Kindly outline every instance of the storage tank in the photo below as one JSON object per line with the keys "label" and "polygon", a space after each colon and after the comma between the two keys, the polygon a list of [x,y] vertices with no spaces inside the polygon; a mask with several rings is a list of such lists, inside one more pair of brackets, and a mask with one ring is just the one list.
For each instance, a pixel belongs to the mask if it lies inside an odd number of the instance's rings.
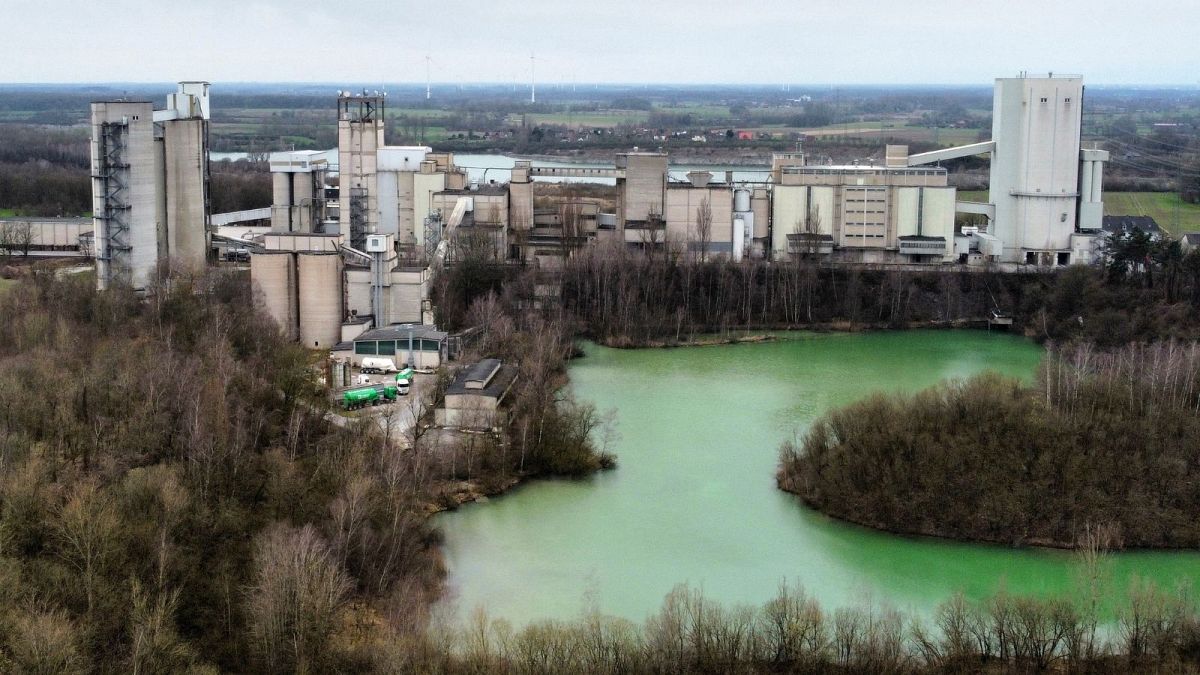
{"label": "storage tank", "polygon": [[287,339],[294,341],[297,337],[297,285],[293,253],[265,251],[251,254],[251,278],[254,298],[276,322]]}
{"label": "storage tank", "polygon": [[746,224],[742,217],[735,217],[733,220],[732,233],[732,258],[734,262],[740,262],[742,258],[745,245],[745,238]]}
{"label": "storage tank", "polygon": [[341,260],[340,253],[305,253],[298,255],[299,325],[299,339],[302,346],[313,349],[330,349],[338,342],[343,315],[342,307]]}
{"label": "storage tank", "polygon": [[751,194],[748,189],[741,188],[734,191],[734,212],[751,212],[751,205],[750,200]]}

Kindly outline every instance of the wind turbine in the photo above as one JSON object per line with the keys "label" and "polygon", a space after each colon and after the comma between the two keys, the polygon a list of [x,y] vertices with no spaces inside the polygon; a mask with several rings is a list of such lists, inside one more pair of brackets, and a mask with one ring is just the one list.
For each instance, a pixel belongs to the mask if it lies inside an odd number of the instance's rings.
{"label": "wind turbine", "polygon": [[430,68],[431,58],[428,54],[425,56],[426,74],[426,99],[427,101],[431,99],[431,91]]}
{"label": "wind turbine", "polygon": [[530,76],[531,96],[531,104],[536,104],[535,65],[535,57],[532,52],[530,56],[531,72]]}

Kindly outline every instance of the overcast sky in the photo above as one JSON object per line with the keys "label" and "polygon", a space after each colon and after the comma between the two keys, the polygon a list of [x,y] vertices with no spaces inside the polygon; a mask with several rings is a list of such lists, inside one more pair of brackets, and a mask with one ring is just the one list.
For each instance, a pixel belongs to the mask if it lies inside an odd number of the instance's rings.
{"label": "overcast sky", "polygon": [[0,0],[0,22],[5,26],[0,44],[0,82],[164,82],[182,80],[289,82],[417,82],[425,79],[424,56],[431,55],[434,82],[528,82],[532,51],[540,82],[817,83],[862,83],[988,84],[997,76],[1014,76],[1018,71],[1080,73],[1092,84],[1197,84],[1200,80],[1196,44],[1200,7],[1198,0],[666,0],[429,0],[420,3],[403,0]]}

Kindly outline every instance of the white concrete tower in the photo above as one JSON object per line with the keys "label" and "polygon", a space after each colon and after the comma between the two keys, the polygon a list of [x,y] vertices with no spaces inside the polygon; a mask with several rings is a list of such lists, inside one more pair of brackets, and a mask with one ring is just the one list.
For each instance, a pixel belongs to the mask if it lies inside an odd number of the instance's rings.
{"label": "white concrete tower", "polygon": [[127,283],[138,289],[146,288],[159,259],[160,228],[165,230],[165,223],[160,221],[159,207],[161,154],[157,150],[154,134],[153,109],[150,102],[114,101],[91,103],[91,167],[97,278],[98,289],[103,290],[117,283]]}
{"label": "white concrete tower", "polygon": [[376,152],[384,146],[384,98],[380,96],[353,96],[345,93],[338,98],[339,216],[341,233],[350,246],[361,251],[365,245],[365,236],[378,231],[379,223],[378,157]]}
{"label": "white concrete tower", "polygon": [[995,207],[994,235],[1004,242],[1003,261],[1046,265],[1070,263],[1071,236],[1077,224],[1076,209],[1079,197],[1080,140],[1083,85],[1081,76],[1057,76],[1037,77],[997,78],[995,85],[992,140],[995,144],[991,162],[990,197]]}

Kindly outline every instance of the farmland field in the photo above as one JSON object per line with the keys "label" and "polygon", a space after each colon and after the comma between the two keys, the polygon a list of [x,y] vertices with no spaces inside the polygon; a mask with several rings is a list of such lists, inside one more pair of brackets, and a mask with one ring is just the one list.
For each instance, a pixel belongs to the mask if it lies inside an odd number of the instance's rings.
{"label": "farmland field", "polygon": [[[1200,231],[1200,205],[1183,203],[1176,192],[1104,192],[1105,215],[1149,216],[1155,219],[1159,226],[1173,235],[1179,235],[1185,232]],[[987,202],[988,191],[959,191],[956,198],[961,201]]]}

